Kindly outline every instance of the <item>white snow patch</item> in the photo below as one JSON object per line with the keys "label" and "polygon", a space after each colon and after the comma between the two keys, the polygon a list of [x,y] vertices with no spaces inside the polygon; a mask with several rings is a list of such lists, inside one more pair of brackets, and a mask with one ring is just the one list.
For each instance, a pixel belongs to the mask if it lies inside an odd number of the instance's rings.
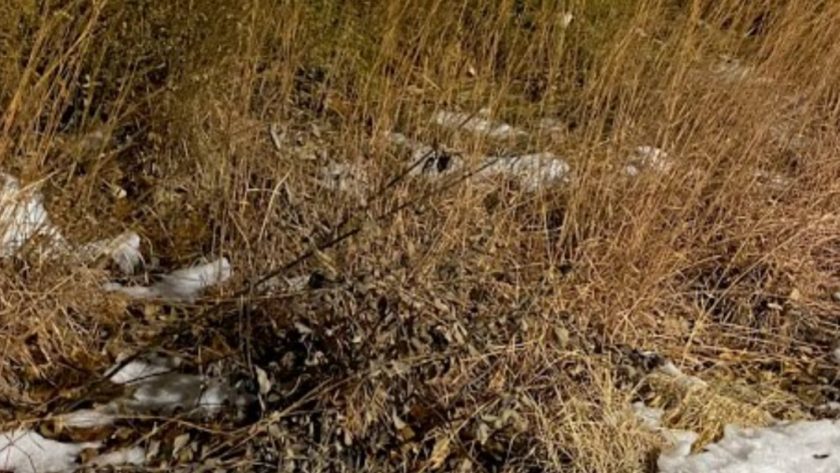
{"label": "white snow patch", "polygon": [[533,192],[549,184],[560,181],[567,182],[571,169],[569,164],[552,153],[544,152],[543,153],[529,154],[511,157],[485,158],[483,168],[478,175],[484,177],[494,175],[508,175],[519,179],[523,184],[526,190]]}
{"label": "white snow patch", "polygon": [[787,188],[791,184],[790,179],[781,174],[768,172],[760,170],[754,172],[754,177],[763,185],[768,188],[779,191]]}
{"label": "white snow patch", "polygon": [[159,281],[150,286],[127,286],[117,283],[108,283],[103,286],[105,290],[111,292],[118,292],[135,299],[158,299],[172,301],[181,301],[190,302],[199,296],[202,291],[220,284],[231,278],[232,272],[229,261],[224,257],[212,262],[189,268],[180,269],[168,274],[161,276]]}
{"label": "white snow patch", "polygon": [[411,156],[408,164],[412,166],[408,174],[412,176],[416,176],[421,175],[438,177],[450,174],[462,168],[462,161],[456,154],[450,150],[442,149],[437,149],[425,144],[407,137],[400,133],[393,132],[388,134],[388,140],[393,144],[407,148],[411,151]]}
{"label": "white snow patch", "polygon": [[682,385],[688,388],[696,387],[703,388],[707,386],[707,383],[698,377],[686,375],[672,361],[668,361],[659,367],[660,371],[675,378]]}
{"label": "white snow patch", "polygon": [[132,232],[124,233],[116,237],[87,244],[75,249],[64,237],[58,228],[53,225],[43,204],[43,195],[32,186],[22,187],[18,179],[7,174],[0,173],[0,257],[12,257],[24,248],[27,243],[36,238],[44,238],[43,254],[49,256],[75,256],[86,262],[104,255],[110,256],[124,273],[130,274],[141,260],[139,249],[139,236]]}
{"label": "white snow patch", "polygon": [[227,386],[216,382],[212,382],[203,376],[187,374],[172,373],[153,378],[146,382],[139,384],[129,399],[117,401],[122,405],[132,410],[140,412],[162,412],[167,413],[179,410],[186,410],[191,413],[206,416],[212,416],[218,414],[230,397],[231,389]]}
{"label": "white snow patch", "polygon": [[469,131],[475,134],[498,139],[513,138],[528,135],[525,131],[515,128],[508,124],[501,122],[495,122],[483,117],[487,115],[487,112],[483,111],[475,116],[458,112],[444,111],[440,111],[434,114],[432,121],[436,124],[443,127],[452,129]]}
{"label": "white snow patch", "polygon": [[67,244],[60,232],[50,223],[47,212],[43,204],[43,195],[31,186],[23,188],[17,179],[7,174],[0,173],[0,236],[0,257],[9,257],[15,255],[33,238],[42,237],[49,242],[48,246],[63,247]]}
{"label": "white snow patch", "polygon": [[64,427],[86,429],[107,426],[113,424],[115,419],[114,415],[102,409],[83,409],[60,416],[59,420]]}
{"label": "white snow patch", "polygon": [[[127,411],[135,413],[143,413],[154,412],[171,413],[177,410],[185,410],[201,416],[215,416],[230,401],[240,402],[244,399],[234,398],[235,390],[226,384],[201,375],[179,373],[172,370],[179,365],[178,359],[168,359],[161,356],[153,356],[146,360],[134,360],[117,370],[118,364],[105,373],[113,383],[127,385],[133,388],[126,396],[112,400],[110,403],[98,410],[104,418],[112,413]],[[82,419],[88,416],[93,417],[91,412],[81,411],[77,415]]]}
{"label": "white snow patch", "polygon": [[66,443],[48,439],[33,431],[21,429],[0,433],[0,470],[16,473],[51,473],[75,471],[78,466],[77,460],[79,455],[83,450],[91,448],[98,448],[99,443]]}
{"label": "white snow patch", "polygon": [[112,383],[119,384],[132,384],[145,381],[157,376],[168,373],[172,371],[172,367],[139,360],[133,360],[120,368],[121,362],[118,363],[106,373]]}
{"label": "white snow patch", "polygon": [[756,76],[756,69],[754,66],[745,64],[738,58],[727,56],[723,56],[721,61],[711,67],[710,72],[725,83],[735,84],[752,85],[768,84],[772,83],[771,78]]}
{"label": "white snow patch", "polygon": [[650,146],[638,146],[635,150],[624,170],[625,175],[635,176],[645,170],[650,170],[662,173],[669,171],[672,165],[669,159],[668,153],[656,147]]}
{"label": "white snow patch", "polygon": [[140,466],[144,464],[146,459],[146,451],[141,447],[133,447],[102,454],[92,459],[88,465],[97,467],[127,465]]}
{"label": "white snow patch", "polygon": [[563,133],[568,131],[568,125],[564,122],[555,118],[547,117],[539,120],[537,125],[539,129],[550,134],[554,134]]}
{"label": "white snow patch", "polygon": [[78,252],[84,259],[91,260],[98,258],[101,255],[108,255],[117,265],[124,274],[133,274],[135,269],[143,260],[140,250],[140,238],[138,234],[133,232],[125,232],[111,239],[102,240],[86,244],[81,247]]}
{"label": "white snow patch", "polygon": [[659,431],[661,427],[661,421],[664,414],[664,410],[659,408],[651,408],[640,401],[632,404],[632,408],[636,417],[644,427],[652,431]]}
{"label": "white snow patch", "polygon": [[[559,181],[567,182],[570,171],[570,167],[568,163],[552,153],[548,152],[501,157],[489,156],[482,157],[476,165],[476,178],[489,178],[501,175],[510,176],[521,181],[525,189],[532,192],[536,191],[546,185]],[[412,152],[411,163],[415,164],[422,159],[426,160],[416,165],[409,174],[437,178],[460,170],[464,168],[463,160],[455,153],[448,151],[436,151],[431,147],[406,137],[399,133],[390,133],[389,138],[392,143],[409,148]]]}
{"label": "white snow patch", "polygon": [[317,182],[323,187],[331,191],[345,193],[353,195],[361,199],[365,198],[369,180],[368,176],[364,169],[354,164],[333,162],[321,169],[320,177]]}
{"label": "white snow patch", "polygon": [[694,432],[670,431],[674,446],[661,454],[657,462],[660,473],[832,473],[840,471],[840,424],[834,420],[820,420],[783,423],[763,428],[741,428],[731,425],[724,428],[724,436],[720,441],[706,446],[702,452],[692,455],[689,450],[698,437]]}

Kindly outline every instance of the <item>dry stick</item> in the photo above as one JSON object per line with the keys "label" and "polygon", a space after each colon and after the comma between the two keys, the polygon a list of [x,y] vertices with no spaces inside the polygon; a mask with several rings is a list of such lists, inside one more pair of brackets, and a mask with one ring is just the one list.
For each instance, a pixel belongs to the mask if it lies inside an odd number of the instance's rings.
{"label": "dry stick", "polygon": [[[361,232],[366,227],[359,225],[305,252],[289,262],[271,271],[232,295],[229,299],[239,299],[254,292],[257,287],[272,278],[299,265],[319,252],[333,247]],[[197,322],[224,308],[223,303],[215,303],[195,316],[183,322],[172,330],[165,330],[157,335],[151,342],[127,357],[109,371],[117,372],[146,353],[163,343],[166,338],[180,335],[186,332]],[[394,214],[412,206],[438,193],[446,191],[462,183],[504,158],[498,157],[485,163],[481,166],[435,189],[426,192],[417,198],[400,204],[373,219],[378,222]],[[97,387],[107,380],[107,376],[101,376],[89,382],[82,388],[80,397],[69,405],[66,410],[71,411],[80,407]],[[386,190],[403,180],[409,173],[433,154],[434,150],[429,151],[398,175],[390,180],[380,191]],[[383,192],[378,192],[373,201],[383,196]],[[48,406],[58,399],[53,398],[44,405]],[[367,210],[367,204],[361,210]],[[226,316],[221,322],[227,321]],[[341,224],[346,224],[347,218]]]}

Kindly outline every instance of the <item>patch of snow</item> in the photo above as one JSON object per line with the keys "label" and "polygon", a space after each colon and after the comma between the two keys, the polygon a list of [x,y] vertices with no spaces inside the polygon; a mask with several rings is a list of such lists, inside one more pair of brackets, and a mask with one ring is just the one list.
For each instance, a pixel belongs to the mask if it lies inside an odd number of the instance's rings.
{"label": "patch of snow", "polygon": [[141,447],[133,447],[102,454],[92,459],[89,463],[90,466],[100,467],[107,466],[117,466],[124,465],[141,466],[145,463],[146,457],[146,451]]}
{"label": "patch of snow", "polygon": [[707,383],[698,377],[686,375],[671,361],[667,361],[658,368],[658,369],[664,373],[673,377],[682,385],[687,388],[698,387],[703,388],[707,386]]}
{"label": "patch of snow", "polygon": [[18,253],[28,242],[37,237],[42,237],[49,242],[48,246],[61,247],[66,247],[67,243],[57,228],[53,226],[49,220],[48,214],[43,204],[43,195],[32,187],[22,188],[19,180],[7,174],[0,173],[0,257],[9,257]]}
{"label": "patch of snow", "polygon": [[698,437],[694,432],[674,431],[670,432],[674,446],[661,454],[657,462],[660,473],[834,473],[840,471],[840,424],[833,420],[819,420],[782,423],[764,428],[741,428],[731,425],[724,428],[724,436],[720,441],[706,446],[702,452],[690,455],[691,447]]}
{"label": "patch of snow", "polygon": [[743,65],[740,60],[732,58],[723,58],[722,61],[712,66],[711,71],[713,74],[727,82],[734,82],[741,81],[749,77],[753,73],[754,69],[753,67]]}
{"label": "patch of snow", "polygon": [[7,174],[0,173],[0,257],[10,257],[16,255],[27,243],[36,238],[44,238],[43,253],[48,256],[75,256],[87,261],[106,255],[110,256],[125,274],[130,274],[141,260],[139,249],[140,240],[138,234],[131,232],[124,233],[114,238],[93,242],[76,249],[66,240],[58,228],[53,225],[43,204],[43,195],[32,187],[22,188],[19,180]]}
{"label": "patch of snow", "polygon": [[629,176],[635,176],[645,170],[650,170],[662,173],[669,171],[672,165],[669,159],[668,153],[656,147],[648,146],[638,146],[635,150],[624,169],[624,173]]}
{"label": "patch of snow", "polygon": [[205,386],[196,404],[199,409],[206,415],[214,415],[218,414],[230,398],[230,389],[225,385],[218,383],[214,383],[207,386]]}
{"label": "patch of snow", "polygon": [[501,122],[495,122],[481,116],[487,113],[481,113],[475,116],[459,112],[443,111],[436,112],[432,119],[433,123],[446,128],[460,130],[468,131],[478,135],[499,139],[508,139],[528,135],[525,131],[515,128],[508,124]]}
{"label": "patch of snow", "polygon": [[772,173],[760,170],[754,173],[754,177],[762,184],[770,189],[779,190],[783,190],[790,185],[790,179],[778,173]]}
{"label": "patch of snow", "polygon": [[121,362],[118,363],[105,374],[113,384],[132,384],[145,381],[151,378],[171,372],[173,367],[160,363],[151,363],[139,360],[133,360],[120,368]]}
{"label": "patch of snow", "polygon": [[[510,176],[520,180],[526,190],[533,192],[548,184],[558,181],[566,182],[570,173],[570,166],[566,162],[550,152],[542,152],[506,157],[482,157],[476,167],[477,171],[474,177],[481,178],[487,178],[502,175]],[[437,178],[454,172],[463,168],[463,161],[453,153],[446,151],[436,151],[431,147],[410,139],[399,133],[390,133],[389,138],[392,143],[409,148],[412,152],[412,165],[422,159],[426,160],[415,167],[410,174]]]}
{"label": "patch of snow", "polygon": [[115,420],[114,415],[103,409],[83,409],[60,416],[59,420],[64,427],[76,428],[83,429],[101,427],[111,425]]}
{"label": "patch of snow", "polygon": [[651,408],[640,401],[632,404],[632,408],[636,417],[644,427],[655,432],[661,429],[661,421],[664,414],[664,410],[659,408]]}
{"label": "patch of snow", "polygon": [[409,172],[409,175],[416,176],[421,175],[438,177],[444,175],[454,172],[462,167],[461,159],[452,152],[444,149],[438,150],[430,146],[409,138],[400,133],[390,133],[388,136],[389,141],[393,144],[407,148],[411,151],[411,156],[409,164],[413,166]]}
{"label": "patch of snow", "polygon": [[138,412],[156,412],[169,413],[179,410],[186,410],[194,414],[209,416],[218,414],[230,397],[231,389],[223,384],[211,382],[202,376],[189,374],[171,373],[152,378],[147,381],[137,385],[130,398],[119,401],[121,405]]}
{"label": "patch of snow", "polygon": [[555,118],[548,117],[540,119],[537,125],[539,129],[540,129],[551,134],[556,133],[561,133],[566,132],[568,128],[567,124],[562,121]]}
{"label": "patch of snow", "polygon": [[117,283],[108,283],[104,285],[104,289],[109,292],[118,292],[135,299],[158,299],[170,301],[181,301],[190,302],[194,300],[206,289],[220,284],[231,278],[232,272],[229,261],[225,257],[202,265],[177,270],[161,276],[159,281],[149,286],[127,286]]}
{"label": "patch of snow", "polygon": [[569,164],[552,153],[544,152],[543,153],[529,154],[511,157],[486,158],[484,166],[478,175],[484,177],[492,175],[508,175],[519,179],[527,190],[533,192],[549,184],[560,181],[567,182],[571,169]]}
{"label": "patch of snow", "polygon": [[[201,375],[179,373],[172,370],[180,364],[177,359],[168,359],[161,356],[152,356],[147,360],[134,360],[117,370],[118,364],[105,373],[114,384],[128,385],[132,388],[122,397],[113,400],[98,411],[103,419],[112,413],[122,412],[137,413],[160,413],[169,414],[183,410],[195,415],[208,417],[218,415],[226,405],[234,404],[238,408],[245,408],[248,400],[238,394],[234,388],[217,380]],[[81,419],[88,417],[96,418],[89,410],[72,414]]]}
{"label": "patch of snow", "polygon": [[0,433],[0,470],[16,473],[54,473],[75,471],[78,466],[77,461],[81,451],[92,448],[98,448],[99,444],[94,442],[84,443],[66,443],[48,439],[33,431],[21,429]]}
{"label": "patch of snow", "polygon": [[337,163],[333,162],[324,167],[321,171],[320,177],[318,180],[319,185],[331,191],[350,194],[362,199],[366,196],[369,180],[366,171],[357,165],[345,163]]}
{"label": "patch of snow", "polygon": [[123,274],[133,274],[135,269],[143,260],[140,250],[140,238],[138,234],[133,232],[125,232],[111,239],[101,240],[86,244],[81,247],[77,253],[85,259],[90,260],[98,258],[101,255],[108,255],[117,265]]}

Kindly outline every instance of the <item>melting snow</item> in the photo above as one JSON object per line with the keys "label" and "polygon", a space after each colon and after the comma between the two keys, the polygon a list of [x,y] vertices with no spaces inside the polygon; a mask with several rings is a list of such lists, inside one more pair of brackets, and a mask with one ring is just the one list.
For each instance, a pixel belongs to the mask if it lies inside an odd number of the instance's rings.
{"label": "melting snow", "polygon": [[108,410],[90,409],[83,409],[58,417],[61,423],[64,427],[85,429],[90,428],[102,427],[110,425],[114,422],[115,418]]}
{"label": "melting snow", "polygon": [[33,431],[19,429],[13,431],[0,433],[0,470],[18,473],[50,473],[74,471],[78,465],[77,460],[79,455],[83,450],[98,447],[99,443],[64,443],[48,439]]}
{"label": "melting snow", "polygon": [[126,384],[135,388],[128,397],[115,400],[98,411],[106,414],[125,408],[133,412],[173,412],[180,409],[187,409],[197,414],[209,416],[217,414],[228,400],[232,397],[233,389],[228,386],[199,375],[178,373],[171,370],[179,364],[176,360],[165,359],[160,356],[149,360],[134,360],[117,370],[111,368],[110,380],[116,384]]}
{"label": "melting snow", "polygon": [[668,361],[659,367],[660,371],[675,378],[682,385],[688,388],[695,387],[706,387],[707,383],[698,377],[686,375],[671,361]]}
{"label": "melting snow", "polygon": [[487,113],[484,111],[475,116],[463,113],[446,111],[439,111],[433,117],[432,121],[436,124],[443,127],[453,129],[462,129],[480,135],[486,136],[492,138],[512,138],[527,135],[527,133],[508,124],[500,122],[495,122],[483,117]]}
{"label": "melting snow", "polygon": [[197,375],[173,373],[153,378],[138,385],[131,398],[123,400],[121,404],[132,410],[142,412],[159,412],[168,413],[183,409],[201,415],[214,415],[218,413],[229,397],[230,391],[226,386],[216,383],[211,383],[204,377]]}
{"label": "melting snow", "polygon": [[661,454],[657,462],[660,473],[833,473],[840,471],[840,424],[833,420],[820,420],[785,423],[763,428],[741,428],[733,426],[725,426],[723,438],[719,442],[708,445],[699,453],[691,455],[689,450],[698,437],[694,432],[676,431],[669,432],[674,446]]}
{"label": "melting snow", "polygon": [[559,181],[567,181],[570,170],[568,163],[560,159],[552,153],[545,152],[543,153],[529,154],[511,157],[485,158],[486,165],[478,175],[484,176],[495,175],[508,175],[518,178],[527,190],[533,192],[548,184]]}
{"label": "melting snow", "polygon": [[318,183],[323,187],[332,191],[350,194],[355,196],[361,199],[365,198],[369,180],[366,171],[355,164],[331,163],[321,170],[321,175]]}
{"label": "melting snow", "polygon": [[144,381],[157,376],[171,372],[178,362],[168,362],[164,360],[158,360],[154,363],[138,360],[133,360],[121,367],[122,362],[120,361],[106,373],[112,383],[119,384],[131,384]]}
{"label": "melting snow", "polygon": [[668,153],[658,148],[650,146],[638,146],[635,150],[624,170],[625,174],[631,176],[635,176],[645,170],[649,169],[658,172],[667,172],[671,167],[671,163],[669,159]]}
{"label": "melting snow", "polygon": [[225,257],[208,263],[190,268],[181,269],[161,276],[159,281],[149,286],[127,286],[117,283],[105,283],[104,290],[111,292],[118,292],[137,299],[158,299],[172,301],[181,301],[190,302],[199,296],[202,291],[222,283],[229,279],[232,274],[230,263]]}
{"label": "melting snow", "polygon": [[637,418],[641,423],[644,426],[650,430],[655,431],[660,430],[661,422],[665,410],[658,408],[653,408],[649,407],[642,402],[637,402],[632,405],[632,408]]}
{"label": "melting snow", "polygon": [[[75,471],[82,466],[79,462],[79,457],[83,450],[100,448],[100,442],[71,443],[61,442],[46,438],[35,432],[23,429],[18,429],[13,431],[0,433],[0,470],[15,473],[69,473]],[[139,466],[145,462],[145,451],[140,446],[107,453],[97,456],[84,465],[97,467],[110,466],[130,465]]]}
{"label": "melting snow", "polygon": [[141,260],[139,249],[140,238],[136,233],[128,232],[113,238],[90,243],[75,250],[51,222],[44,206],[42,194],[32,187],[21,188],[19,180],[7,174],[0,173],[0,257],[10,257],[16,255],[28,242],[41,237],[44,241],[43,251],[47,255],[75,255],[85,261],[93,260],[103,255],[108,255],[113,259],[123,272],[129,274]]}
{"label": "melting snow", "polygon": [[137,266],[142,262],[142,256],[140,252],[140,236],[133,232],[127,232],[109,240],[102,240],[83,245],[78,252],[83,258],[90,260],[94,259],[102,255],[108,255],[117,265],[124,274],[132,274]]}
{"label": "melting snow", "polygon": [[43,196],[36,190],[31,187],[22,188],[19,181],[10,175],[0,173],[0,230],[2,234],[0,241],[0,256],[5,257],[13,256],[35,237],[41,237],[50,242],[50,246],[65,247],[67,243],[59,231],[50,223],[47,212],[43,204]]}
{"label": "melting snow", "polygon": [[[570,170],[569,164],[552,153],[546,152],[505,157],[482,157],[476,167],[476,178],[487,178],[503,175],[509,176],[519,179],[528,191],[536,191],[545,185],[558,181],[567,181]],[[399,133],[393,133],[388,136],[392,143],[409,148],[412,152],[411,163],[416,163],[423,158],[425,161],[414,167],[410,174],[438,177],[449,174],[464,167],[461,159],[453,153],[445,151],[436,151],[431,147],[410,139]]]}
{"label": "melting snow", "polygon": [[127,465],[140,466],[145,463],[146,451],[141,447],[134,447],[99,455],[90,461],[90,465],[98,467],[109,466]]}

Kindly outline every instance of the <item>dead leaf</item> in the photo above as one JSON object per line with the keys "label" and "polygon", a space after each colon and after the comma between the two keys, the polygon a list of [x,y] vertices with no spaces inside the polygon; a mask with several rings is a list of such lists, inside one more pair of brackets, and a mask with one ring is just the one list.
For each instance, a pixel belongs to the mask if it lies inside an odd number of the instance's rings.
{"label": "dead leaf", "polygon": [[437,439],[431,453],[429,460],[429,465],[430,469],[435,470],[439,469],[443,464],[449,455],[451,442],[449,436],[442,436]]}
{"label": "dead leaf", "polygon": [[175,438],[173,444],[173,449],[172,456],[176,455],[181,449],[187,445],[190,439],[190,435],[186,433],[181,435],[180,435]]}
{"label": "dead leaf", "polygon": [[254,366],[257,377],[257,380],[260,394],[264,396],[270,392],[272,384],[265,370],[264,370],[258,366]]}

